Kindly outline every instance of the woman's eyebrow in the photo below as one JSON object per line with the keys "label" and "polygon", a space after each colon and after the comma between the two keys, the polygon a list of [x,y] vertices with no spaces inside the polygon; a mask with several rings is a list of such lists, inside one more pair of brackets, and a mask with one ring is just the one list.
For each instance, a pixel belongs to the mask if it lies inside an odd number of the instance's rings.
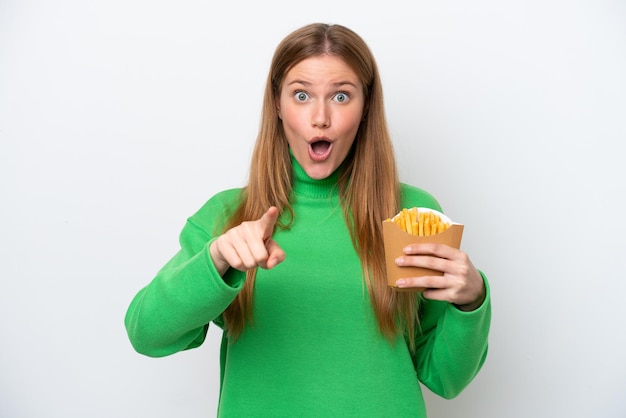
{"label": "woman's eyebrow", "polygon": [[[340,87],[348,85],[357,88],[356,84],[353,82],[349,81],[345,80],[347,81],[342,81],[336,82],[331,84],[331,86],[336,87]],[[305,86],[309,86],[314,84],[313,83],[308,81],[302,80],[294,80],[286,84],[289,86],[295,84],[300,84]]]}

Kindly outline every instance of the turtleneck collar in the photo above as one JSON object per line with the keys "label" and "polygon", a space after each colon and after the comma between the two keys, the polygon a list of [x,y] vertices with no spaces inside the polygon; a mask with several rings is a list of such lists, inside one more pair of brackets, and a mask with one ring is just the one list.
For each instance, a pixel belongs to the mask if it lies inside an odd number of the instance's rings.
{"label": "turtleneck collar", "polygon": [[296,195],[299,195],[311,197],[322,197],[326,198],[338,194],[337,183],[339,176],[339,169],[335,170],[330,176],[324,179],[317,180],[310,177],[299,163],[290,151],[293,170],[293,190]]}

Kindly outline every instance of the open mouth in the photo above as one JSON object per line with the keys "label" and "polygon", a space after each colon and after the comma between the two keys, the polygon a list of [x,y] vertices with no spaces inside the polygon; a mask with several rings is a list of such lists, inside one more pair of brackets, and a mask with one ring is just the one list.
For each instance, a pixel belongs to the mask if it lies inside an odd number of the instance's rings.
{"label": "open mouth", "polygon": [[322,155],[326,153],[330,149],[331,143],[328,141],[324,140],[320,140],[312,143],[311,148],[314,154],[318,155]]}
{"label": "open mouth", "polygon": [[313,142],[309,144],[309,153],[312,160],[319,161],[323,161],[328,158],[332,149],[332,142],[325,140],[321,139]]}

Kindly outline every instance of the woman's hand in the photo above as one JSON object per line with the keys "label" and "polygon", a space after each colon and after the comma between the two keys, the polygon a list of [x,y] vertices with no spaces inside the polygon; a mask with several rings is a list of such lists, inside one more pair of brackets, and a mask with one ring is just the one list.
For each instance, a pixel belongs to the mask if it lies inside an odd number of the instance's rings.
{"label": "woman's hand", "polygon": [[273,231],[279,214],[278,209],[272,205],[261,218],[255,221],[246,221],[237,226],[230,229],[211,243],[209,251],[218,272],[222,275],[231,267],[241,271],[245,271],[259,266],[265,269],[273,268],[285,259],[285,253],[272,238]]}
{"label": "woman's hand", "polygon": [[470,311],[479,307],[484,300],[486,293],[484,282],[478,270],[474,267],[467,254],[462,251],[446,245],[433,243],[426,243],[422,244],[412,244],[403,249],[404,255],[396,259],[396,265],[401,266],[412,266],[431,269],[443,272],[443,276],[410,277],[399,279],[395,284],[400,288],[406,288],[421,287],[425,288],[423,296],[428,299],[447,301],[454,304],[463,311]]}

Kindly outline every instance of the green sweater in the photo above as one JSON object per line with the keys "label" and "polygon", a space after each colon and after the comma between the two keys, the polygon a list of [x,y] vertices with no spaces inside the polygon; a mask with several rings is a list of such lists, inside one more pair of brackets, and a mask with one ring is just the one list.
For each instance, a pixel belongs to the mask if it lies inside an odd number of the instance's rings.
{"label": "green sweater", "polygon": [[[354,250],[335,186],[336,174],[324,180],[311,180],[294,159],[294,222],[289,230],[277,230],[273,237],[286,253],[286,260],[271,270],[258,269],[254,292],[253,321],[234,343],[223,336],[221,350],[221,385],[218,416],[228,417],[427,417],[419,382],[446,399],[456,396],[470,383],[485,361],[491,313],[489,291],[483,305],[473,312],[462,312],[447,302],[423,301],[421,319],[422,333],[417,336],[417,353],[412,356],[403,337],[398,337],[392,344],[380,334],[363,279],[359,260]],[[214,237],[216,227],[236,204],[240,190],[234,189],[216,194],[194,215],[189,218],[180,235],[181,249],[135,297],[129,306],[125,322],[130,340],[137,352],[158,358],[203,344],[209,322],[222,327],[221,315],[243,286],[245,274],[231,268],[223,278],[217,273],[207,247]],[[434,198],[422,190],[402,184],[403,207],[419,206],[440,209]]]}

